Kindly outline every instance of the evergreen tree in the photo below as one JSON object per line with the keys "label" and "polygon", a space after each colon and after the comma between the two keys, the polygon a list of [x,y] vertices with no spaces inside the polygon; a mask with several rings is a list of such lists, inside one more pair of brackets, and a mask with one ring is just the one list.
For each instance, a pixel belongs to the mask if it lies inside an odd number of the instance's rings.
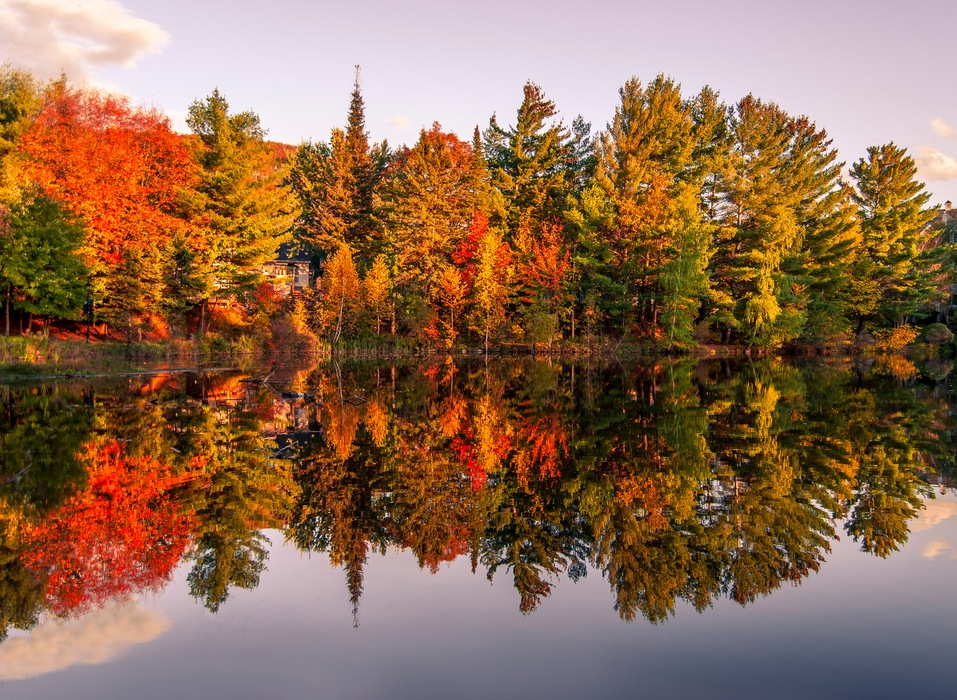
{"label": "evergreen tree", "polygon": [[142,340],[141,335],[149,314],[160,306],[164,288],[162,276],[163,271],[162,252],[156,248],[138,248],[132,247],[123,251],[116,269],[116,278],[103,301],[103,315],[110,322],[123,330],[128,344],[133,342],[135,333],[137,341]]}
{"label": "evergreen tree", "polygon": [[862,253],[854,273],[858,280],[857,301],[860,330],[867,318],[874,318],[894,326],[904,321],[905,317],[917,313],[934,295],[932,232],[928,226],[934,215],[934,211],[926,208],[930,195],[924,191],[924,184],[916,180],[916,165],[906,151],[891,143],[868,148],[867,156],[860,159],[851,167],[851,175],[855,182],[854,201],[857,205],[862,237]]}
{"label": "evergreen tree", "polygon": [[799,277],[805,236],[826,223],[841,199],[832,195],[839,187],[840,164],[826,134],[805,118],[792,118],[773,103],[765,103],[750,95],[739,101],[731,120],[734,140],[727,167],[719,174],[716,186],[715,220],[719,225],[712,279],[727,305],[723,317],[727,340],[733,330],[744,343],[774,348],[799,336],[806,320],[806,282]]}
{"label": "evergreen tree", "polygon": [[484,153],[484,148],[480,131],[477,125],[474,130],[472,139],[468,177],[471,212],[481,211],[490,216],[495,216],[500,219],[505,217],[504,200],[499,192],[491,186],[491,175]]}
{"label": "evergreen tree", "polygon": [[302,144],[295,154],[289,176],[289,183],[300,204],[300,212],[295,233],[299,243],[321,257],[335,250],[350,239],[350,231],[354,223],[352,209],[355,186],[345,145],[345,133],[340,129],[333,129],[329,143]]}
{"label": "evergreen tree", "polygon": [[295,234],[299,243],[319,257],[332,253],[342,244],[349,245],[363,264],[370,264],[377,253],[383,252],[384,244],[381,222],[382,210],[380,186],[391,154],[386,142],[371,147],[365,127],[364,101],[361,95],[357,66],[346,129],[333,129],[329,143],[302,144],[294,157],[288,181],[300,204],[300,212]]}
{"label": "evergreen tree", "polygon": [[802,255],[794,272],[800,283],[806,286],[804,294],[807,300],[805,325],[801,336],[802,340],[818,347],[834,343],[851,328],[850,318],[854,311],[853,306],[855,281],[853,273],[860,248],[861,236],[849,186],[842,184],[820,201],[818,213],[806,222]]}
{"label": "evergreen tree", "polygon": [[522,220],[537,222],[560,218],[565,210],[570,187],[567,177],[571,156],[571,134],[561,121],[554,118],[558,115],[554,102],[546,99],[540,87],[528,81],[524,87],[524,99],[518,110],[515,127],[507,128],[500,127],[494,115],[484,134],[485,153],[493,185],[505,199],[505,223],[510,234],[517,231]]}
{"label": "evergreen tree", "polygon": [[614,273],[627,287],[627,298],[640,332],[652,338],[665,340],[669,346],[690,343],[698,307],[707,290],[706,266],[710,257],[710,227],[703,222],[699,200],[704,183],[704,172],[694,167],[696,129],[694,103],[683,99],[678,85],[661,75],[646,87],[633,77],[620,90],[621,101],[611,125],[599,142],[595,182],[606,198],[611,213],[600,226],[613,254]]}
{"label": "evergreen tree", "polygon": [[370,146],[368,133],[366,129],[364,100],[361,93],[359,66],[356,66],[354,84],[345,133],[345,148],[350,157],[351,174],[354,183],[353,204],[354,220],[348,243],[363,253],[363,257],[371,261],[371,257],[381,246],[381,234],[379,222],[378,190],[387,158],[388,148],[386,143],[374,148]]}
{"label": "evergreen tree", "polygon": [[200,182],[190,203],[191,213],[202,231],[208,264],[212,272],[207,294],[240,297],[252,290],[261,279],[261,266],[276,255],[279,245],[289,239],[289,233],[295,214],[295,201],[282,183],[283,173],[275,155],[264,140],[265,133],[256,114],[250,111],[230,115],[228,102],[217,90],[203,100],[190,105],[187,123],[200,140],[195,149],[195,157],[201,168]]}
{"label": "evergreen tree", "polygon": [[185,329],[187,316],[195,309],[201,308],[200,332],[204,332],[207,320],[205,316],[206,308],[204,301],[208,299],[215,289],[216,279],[211,251],[206,241],[184,232],[179,232],[173,236],[165,251],[164,260],[162,302],[167,316],[171,322],[179,324]]}

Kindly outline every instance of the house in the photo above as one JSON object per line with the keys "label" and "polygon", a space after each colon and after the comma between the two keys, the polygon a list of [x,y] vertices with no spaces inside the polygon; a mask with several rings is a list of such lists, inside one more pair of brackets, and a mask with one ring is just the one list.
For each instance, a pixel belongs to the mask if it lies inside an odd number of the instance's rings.
{"label": "house", "polygon": [[[949,199],[926,227],[924,232],[934,232],[931,245],[936,246],[957,244],[957,211],[952,210],[952,203]],[[957,318],[957,283],[950,282],[949,296],[946,294],[947,288],[943,287],[944,294],[950,298],[935,303],[938,320],[950,326],[952,319]],[[945,279],[949,274],[945,268]]]}
{"label": "house", "polygon": [[957,242],[957,211],[952,210],[952,202],[948,200],[938,212],[934,219],[932,219],[925,230],[938,231],[942,232],[943,236],[939,239],[939,243],[953,243]]}
{"label": "house", "polygon": [[272,280],[281,296],[286,297],[299,295],[305,289],[311,286],[313,280],[310,257],[302,253],[296,253],[292,244],[287,243],[280,246],[276,258],[268,262],[263,266],[262,273],[268,278]]}

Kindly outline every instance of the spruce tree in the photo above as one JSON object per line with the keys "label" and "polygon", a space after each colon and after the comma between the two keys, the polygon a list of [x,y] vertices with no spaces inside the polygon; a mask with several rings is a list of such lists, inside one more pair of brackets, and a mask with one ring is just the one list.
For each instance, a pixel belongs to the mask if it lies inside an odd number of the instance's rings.
{"label": "spruce tree", "polygon": [[288,181],[300,204],[300,212],[295,233],[299,244],[321,258],[336,251],[340,245],[347,244],[354,251],[360,267],[367,268],[377,253],[384,252],[387,245],[383,235],[381,189],[383,175],[390,158],[388,143],[370,145],[365,125],[365,111],[357,67],[345,130],[333,129],[329,143],[307,144],[300,146],[294,158]]}
{"label": "spruce tree", "polygon": [[503,219],[505,215],[504,206],[504,200],[499,192],[492,187],[491,176],[484,153],[481,132],[477,125],[473,131],[468,176],[471,212],[482,211],[488,216]]}
{"label": "spruce tree", "polygon": [[9,207],[0,205],[0,293],[4,309],[4,335],[10,335],[10,311],[16,309],[32,314],[62,318],[76,317],[86,293],[84,288],[87,270],[78,253],[84,234],[83,226],[59,203],[37,191],[26,191]]}

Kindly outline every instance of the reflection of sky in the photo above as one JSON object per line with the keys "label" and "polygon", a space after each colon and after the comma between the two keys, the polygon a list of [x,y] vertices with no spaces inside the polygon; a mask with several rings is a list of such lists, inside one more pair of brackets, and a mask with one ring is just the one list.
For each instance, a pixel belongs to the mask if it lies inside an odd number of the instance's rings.
{"label": "reflection of sky", "polygon": [[0,645],[0,681],[25,679],[83,664],[89,665],[102,664],[125,652],[133,646],[154,640],[168,629],[169,623],[158,611],[145,608],[134,602],[110,604],[81,618],[64,621],[53,619],[43,621],[27,635],[15,636]]}
{"label": "reflection of sky", "polygon": [[921,551],[922,556],[929,559],[933,559],[942,556],[957,558],[957,539],[952,535],[957,528],[952,519],[957,519],[957,501],[940,499],[925,501],[925,508],[910,529],[915,533],[934,530],[938,534],[949,533],[951,537],[933,539],[925,543]]}
{"label": "reflection of sky", "polygon": [[0,697],[85,700],[196,698],[546,698],[621,697],[796,698],[950,698],[953,692],[939,672],[949,668],[957,639],[957,616],[951,606],[957,563],[950,555],[926,558],[925,551],[935,542],[957,545],[957,498],[949,495],[931,501],[915,523],[909,543],[885,561],[863,553],[843,534],[819,572],[796,587],[788,586],[746,608],[725,600],[701,615],[684,605],[666,624],[623,623],[614,611],[608,583],[594,571],[576,585],[563,578],[539,610],[524,618],[518,611],[518,596],[504,571],[490,585],[481,570],[474,576],[464,558],[444,567],[435,575],[419,570],[410,552],[369,557],[358,629],[354,629],[343,570],[330,568],[326,556],[307,557],[286,546],[274,548],[257,591],[233,591],[218,615],[211,615],[188,596],[184,568],[156,605],[173,624],[166,634],[101,666],[84,666],[22,682],[0,684]]}

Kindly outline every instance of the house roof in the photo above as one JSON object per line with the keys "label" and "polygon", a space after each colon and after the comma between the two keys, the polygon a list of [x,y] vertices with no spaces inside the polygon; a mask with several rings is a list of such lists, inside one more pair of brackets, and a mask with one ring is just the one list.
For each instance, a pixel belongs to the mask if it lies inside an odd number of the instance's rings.
{"label": "house roof", "polygon": [[311,257],[303,252],[299,251],[293,243],[284,243],[279,248],[274,262],[287,263],[311,263]]}

